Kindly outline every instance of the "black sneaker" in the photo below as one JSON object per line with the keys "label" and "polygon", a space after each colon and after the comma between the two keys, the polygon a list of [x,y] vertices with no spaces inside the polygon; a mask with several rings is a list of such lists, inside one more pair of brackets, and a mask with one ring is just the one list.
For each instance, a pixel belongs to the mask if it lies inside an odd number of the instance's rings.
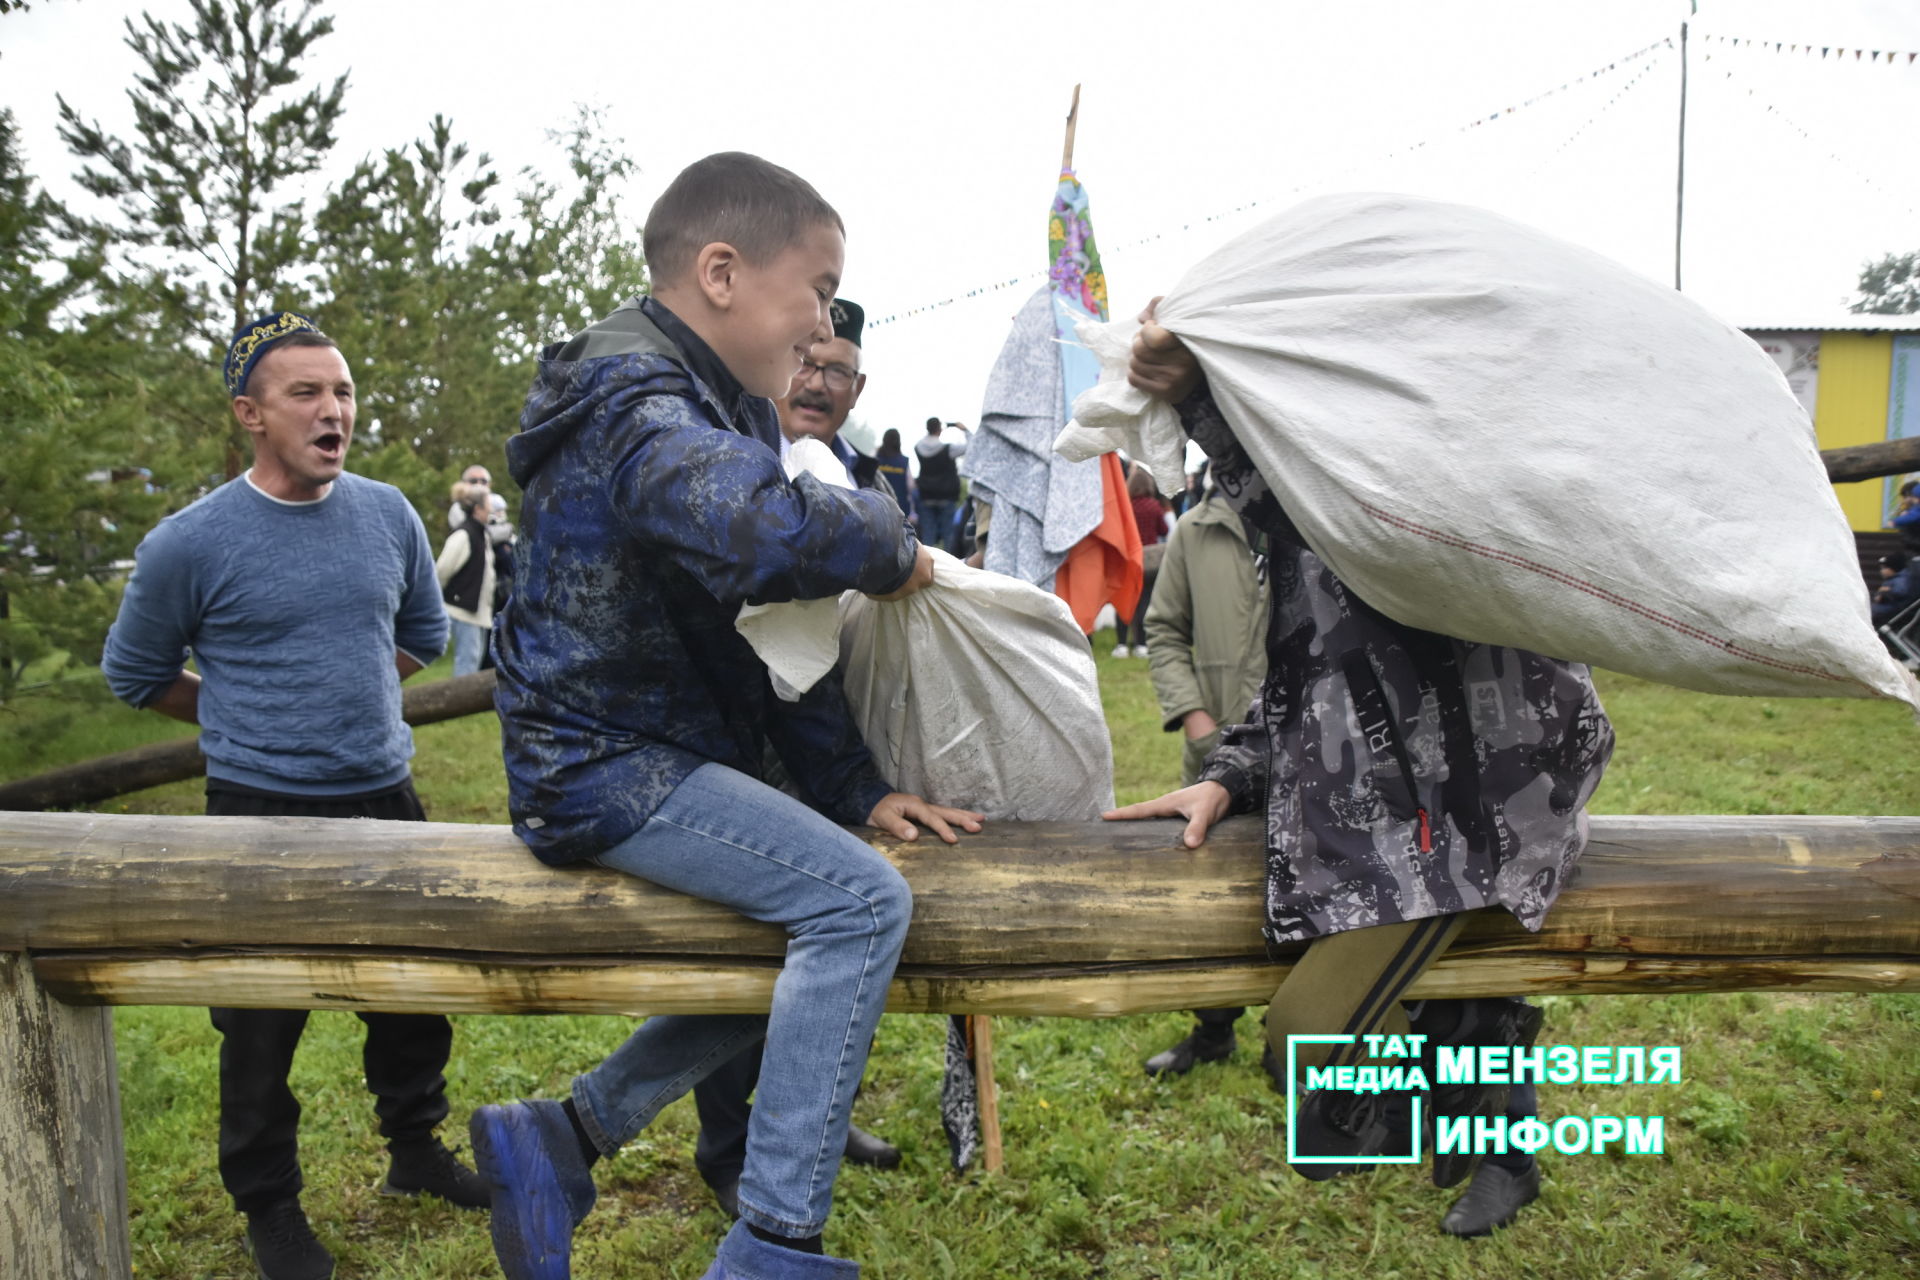
{"label": "black sneaker", "polygon": [[1151,1077],[1185,1075],[1198,1063],[1220,1061],[1230,1057],[1236,1046],[1236,1039],[1230,1030],[1224,1039],[1205,1036],[1197,1030],[1170,1048],[1152,1056],[1144,1062],[1144,1071]]}
{"label": "black sneaker", "polygon": [[312,1232],[297,1198],[289,1198],[247,1215],[246,1247],[263,1280],[329,1280],[334,1274],[334,1258]]}
{"label": "black sneaker", "polygon": [[390,1166],[385,1180],[379,1189],[380,1194],[391,1196],[413,1196],[431,1194],[461,1208],[487,1208],[490,1202],[490,1191],[485,1180],[473,1170],[468,1168],[434,1135],[422,1140],[390,1144]]}
{"label": "black sneaker", "polygon": [[1315,1157],[1312,1162],[1289,1163],[1296,1173],[1313,1181],[1322,1181],[1348,1174],[1367,1166],[1354,1162],[1319,1162],[1322,1157],[1340,1157],[1353,1161],[1359,1158],[1404,1153],[1411,1147],[1411,1095],[1403,1092],[1380,1094],[1319,1089],[1313,1092],[1297,1107],[1292,1148],[1293,1157]]}

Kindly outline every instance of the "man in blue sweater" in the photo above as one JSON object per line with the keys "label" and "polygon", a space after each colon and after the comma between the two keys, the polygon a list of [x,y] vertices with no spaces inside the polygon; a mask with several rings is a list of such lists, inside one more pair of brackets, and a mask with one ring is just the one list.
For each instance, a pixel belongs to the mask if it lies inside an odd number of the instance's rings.
{"label": "man in blue sweater", "polygon": [[[401,715],[400,682],[444,651],[448,630],[424,527],[406,499],[393,487],[343,472],[354,420],[354,386],[345,359],[306,317],[280,312],[250,324],[233,340],[224,369],[234,414],[254,441],[253,468],[160,523],[143,541],[101,664],[114,693],[128,703],[198,725],[207,765],[208,814],[425,820],[410,779],[411,734]],[[268,1280],[325,1280],[334,1265],[302,1213],[296,1135],[300,1106],[286,1079],[308,1012],[215,1008],[211,1020],[222,1033],[220,1166],[224,1185],[248,1220],[248,1247]],[[432,1193],[469,1208],[487,1204],[484,1186],[432,1133],[448,1113],[443,1077],[452,1029],[442,1016],[365,1013],[365,1078],[392,1155],[384,1194]],[[198,672],[184,669],[190,650]]]}

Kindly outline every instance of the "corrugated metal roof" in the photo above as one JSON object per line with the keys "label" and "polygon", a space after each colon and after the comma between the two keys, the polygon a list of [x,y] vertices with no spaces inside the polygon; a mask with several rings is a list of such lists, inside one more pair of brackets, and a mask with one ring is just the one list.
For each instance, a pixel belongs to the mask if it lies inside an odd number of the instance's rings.
{"label": "corrugated metal roof", "polygon": [[1839,315],[1812,319],[1796,319],[1783,323],[1750,323],[1743,319],[1733,320],[1735,327],[1747,332],[1826,331],[1861,331],[1906,332],[1920,331],[1920,314],[1902,315],[1872,315],[1843,313]]}

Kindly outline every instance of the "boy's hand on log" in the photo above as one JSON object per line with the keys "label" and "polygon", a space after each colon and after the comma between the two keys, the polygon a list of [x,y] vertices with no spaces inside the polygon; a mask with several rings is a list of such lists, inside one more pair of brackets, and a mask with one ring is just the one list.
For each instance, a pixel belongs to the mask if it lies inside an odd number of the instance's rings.
{"label": "boy's hand on log", "polygon": [[1156,323],[1155,314],[1160,298],[1156,297],[1138,317],[1143,327],[1134,337],[1127,379],[1133,387],[1170,404],[1179,404],[1193,394],[1205,379],[1195,356],[1176,335]]}
{"label": "boy's hand on log", "polygon": [[1231,805],[1230,793],[1219,782],[1204,781],[1167,794],[1155,799],[1107,811],[1101,816],[1106,820],[1131,820],[1182,816],[1188,820],[1182,843],[1190,849],[1199,847],[1204,841],[1208,829],[1228,815]]}
{"label": "boy's hand on log", "polygon": [[901,586],[886,594],[871,596],[876,600],[887,602],[903,599],[931,585],[934,579],[934,563],[931,553],[924,543],[918,547],[914,569],[908,578]]}
{"label": "boy's hand on log", "polygon": [[985,816],[975,812],[930,803],[919,796],[908,793],[893,792],[882,798],[876,805],[867,819],[867,824],[886,831],[905,841],[916,841],[919,833],[913,823],[914,819],[928,827],[946,843],[954,845],[959,840],[952,827],[958,826],[970,833],[979,833]]}

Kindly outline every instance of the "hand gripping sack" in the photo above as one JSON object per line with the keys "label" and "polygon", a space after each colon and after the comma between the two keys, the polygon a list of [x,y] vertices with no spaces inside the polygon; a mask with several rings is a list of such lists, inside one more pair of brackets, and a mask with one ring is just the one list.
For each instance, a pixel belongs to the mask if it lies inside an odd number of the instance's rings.
{"label": "hand gripping sack", "polygon": [[843,598],[841,620],[842,677],[849,706],[882,776],[896,788],[1002,820],[1091,820],[1113,805],[1111,747],[1090,650],[1063,600],[1014,578],[970,568],[944,552],[934,550],[934,585],[902,600],[885,602],[852,592]]}
{"label": "hand gripping sack", "polygon": [[[1678,293],[1591,252],[1483,210],[1394,195],[1352,194],[1309,200],[1239,237],[1196,265],[1160,303],[1156,317],[1193,349],[1229,426],[1314,551],[1367,603],[1405,624],[1460,638],[1535,651],[1707,692],[1793,696],[1882,696],[1920,704],[1913,680],[1881,647],[1871,628],[1852,538],[1819,458],[1810,423],[1773,362],[1750,340]],[[1164,477],[1183,439],[1173,411],[1125,385],[1126,352],[1136,325],[1083,326],[1104,367],[1101,383],[1081,397],[1057,447],[1070,458],[1124,446]]]}

